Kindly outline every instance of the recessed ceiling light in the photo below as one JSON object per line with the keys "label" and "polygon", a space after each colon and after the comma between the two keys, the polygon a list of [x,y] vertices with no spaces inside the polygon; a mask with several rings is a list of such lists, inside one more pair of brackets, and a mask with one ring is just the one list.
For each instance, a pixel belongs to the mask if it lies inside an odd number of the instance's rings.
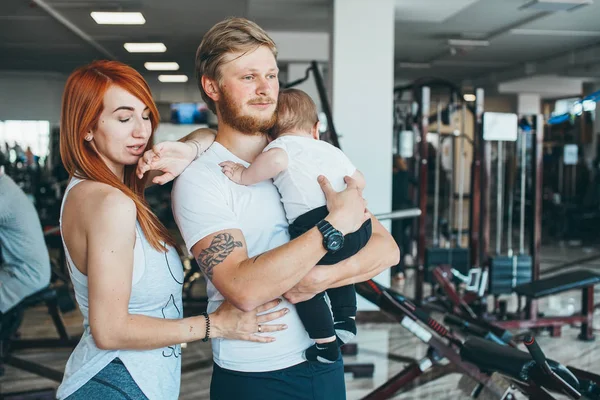
{"label": "recessed ceiling light", "polygon": [[91,17],[95,20],[97,24],[122,25],[142,25],[146,22],[143,16],[140,12],[91,12]]}
{"label": "recessed ceiling light", "polygon": [[166,46],[162,43],[124,43],[124,47],[128,52],[133,53],[161,53],[166,51]]}
{"label": "recessed ceiling light", "polygon": [[472,94],[464,94],[463,99],[468,102],[472,102],[476,100],[476,95]]}
{"label": "recessed ceiling light", "polygon": [[174,62],[148,62],[144,63],[144,65],[147,70],[154,71],[174,71],[179,69],[179,67],[178,63]]}
{"label": "recessed ceiling light", "polygon": [[185,75],[159,75],[158,79],[160,82],[167,83],[176,83],[187,82],[189,78]]}

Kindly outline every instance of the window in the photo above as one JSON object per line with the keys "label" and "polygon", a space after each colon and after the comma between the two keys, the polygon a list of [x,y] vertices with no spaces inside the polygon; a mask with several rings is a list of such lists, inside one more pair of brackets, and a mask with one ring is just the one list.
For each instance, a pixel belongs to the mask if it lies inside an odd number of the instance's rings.
{"label": "window", "polygon": [[[4,142],[8,144],[10,148],[14,150],[10,152],[10,161],[14,162],[18,156],[22,156],[29,146],[34,155],[39,157],[40,165],[43,165],[49,153],[49,147],[50,125],[49,121],[28,121],[8,120],[6,121],[0,121],[0,141],[1,151],[5,150]],[[16,144],[19,146],[15,149]]]}

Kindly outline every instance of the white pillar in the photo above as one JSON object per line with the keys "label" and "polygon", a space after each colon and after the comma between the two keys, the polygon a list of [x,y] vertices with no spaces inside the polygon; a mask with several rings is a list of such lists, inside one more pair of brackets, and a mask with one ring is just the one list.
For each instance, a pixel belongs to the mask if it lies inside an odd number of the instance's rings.
{"label": "white pillar", "polygon": [[[333,13],[332,53],[330,75],[332,79],[332,105],[333,119],[340,138],[340,144],[342,149],[365,176],[367,184],[364,194],[368,202],[369,209],[375,214],[391,211],[393,111],[394,61],[394,0],[333,0]],[[386,270],[376,279],[383,284],[389,285],[390,272]],[[359,309],[376,309],[359,297]],[[387,227],[392,225],[386,222]]]}

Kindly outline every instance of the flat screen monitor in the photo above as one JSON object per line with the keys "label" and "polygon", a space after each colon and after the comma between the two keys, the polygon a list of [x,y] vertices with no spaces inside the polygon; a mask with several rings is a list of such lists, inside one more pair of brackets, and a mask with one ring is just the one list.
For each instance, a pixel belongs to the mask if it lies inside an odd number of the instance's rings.
{"label": "flat screen monitor", "polygon": [[209,110],[205,103],[171,103],[171,115],[170,122],[174,124],[206,124],[208,121],[208,116]]}

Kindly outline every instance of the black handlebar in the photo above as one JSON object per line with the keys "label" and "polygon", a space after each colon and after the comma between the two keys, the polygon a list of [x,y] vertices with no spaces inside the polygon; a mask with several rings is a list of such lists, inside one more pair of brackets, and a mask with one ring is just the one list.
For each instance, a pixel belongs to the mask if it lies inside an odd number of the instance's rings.
{"label": "black handlebar", "polygon": [[543,352],[533,336],[526,336],[524,340],[524,344],[535,362],[541,368],[547,373],[552,373],[552,372],[547,362],[547,360]]}
{"label": "black handlebar", "polygon": [[542,371],[546,375],[554,381],[558,388],[560,388],[563,393],[573,399],[578,399],[582,396],[579,392],[557,374],[552,371],[542,350],[533,336],[525,336],[524,343],[532,358]]}

